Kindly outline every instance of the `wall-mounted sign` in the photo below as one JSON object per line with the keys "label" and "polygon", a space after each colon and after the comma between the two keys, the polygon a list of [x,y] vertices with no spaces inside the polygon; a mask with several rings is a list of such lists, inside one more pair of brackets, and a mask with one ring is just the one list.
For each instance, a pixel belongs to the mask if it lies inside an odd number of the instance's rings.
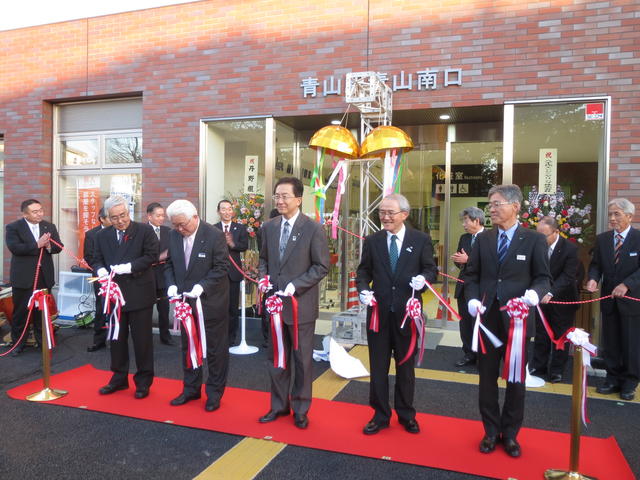
{"label": "wall-mounted sign", "polygon": [[244,193],[250,193],[252,194],[257,192],[258,164],[258,156],[252,155],[246,155],[245,158],[245,162],[244,183],[243,181],[244,189]]}
{"label": "wall-mounted sign", "polygon": [[538,189],[540,193],[547,194],[555,194],[557,185],[556,181],[557,173],[557,149],[553,148],[541,148],[539,151],[539,176]]}
{"label": "wall-mounted sign", "polygon": [[[448,87],[453,85],[462,86],[462,68],[448,68],[443,70],[433,69],[426,69],[408,73],[402,71],[398,74],[394,74],[389,77],[389,74],[382,72],[377,72],[379,79],[386,83],[390,82],[391,91],[407,90],[424,91],[437,89],[440,84],[443,87]],[[303,98],[316,97],[320,92],[323,96],[334,95],[342,95],[343,77],[330,76],[324,78],[321,83],[319,78],[309,76],[301,80],[300,86],[302,89]]]}
{"label": "wall-mounted sign", "polygon": [[[495,183],[496,171],[492,166],[492,161],[486,164],[476,165],[455,165],[451,167],[450,193],[452,197],[486,197],[491,186]],[[444,165],[432,167],[432,195],[440,200],[444,200],[446,174]]]}
{"label": "wall-mounted sign", "polygon": [[585,120],[604,120],[604,103],[591,103],[589,104],[585,104]]}

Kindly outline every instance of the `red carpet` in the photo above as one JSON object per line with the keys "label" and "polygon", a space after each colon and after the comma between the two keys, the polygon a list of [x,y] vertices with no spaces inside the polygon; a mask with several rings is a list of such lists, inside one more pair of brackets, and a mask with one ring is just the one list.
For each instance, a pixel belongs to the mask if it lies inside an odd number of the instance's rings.
{"label": "red carpet", "polygon": [[[509,458],[499,446],[493,454],[486,455],[479,453],[477,446],[483,432],[481,422],[419,413],[417,417],[423,430],[419,435],[408,434],[395,420],[389,429],[370,437],[364,436],[360,429],[371,418],[371,409],[367,406],[315,399],[309,415],[310,425],[306,431],[299,430],[293,424],[292,417],[285,417],[269,424],[259,424],[256,419],[268,409],[269,400],[268,393],[227,387],[220,410],[209,414],[204,411],[204,399],[178,407],[171,407],[168,402],[181,391],[181,381],[156,378],[148,398],[140,401],[133,398],[133,388],[107,396],[97,395],[98,388],[107,382],[111,374],[88,365],[52,376],[51,387],[70,391],[68,395],[50,403],[154,421],[257,438],[266,438],[293,445],[437,468],[496,478],[541,479],[547,468],[567,468],[569,455],[569,435],[541,430],[523,428],[518,438],[523,448],[523,456],[518,459]],[[635,478],[614,438],[602,439],[583,437],[581,441],[581,473],[603,480],[611,479],[622,480]],[[10,397],[21,400],[42,388],[42,380],[37,380],[8,391]]]}

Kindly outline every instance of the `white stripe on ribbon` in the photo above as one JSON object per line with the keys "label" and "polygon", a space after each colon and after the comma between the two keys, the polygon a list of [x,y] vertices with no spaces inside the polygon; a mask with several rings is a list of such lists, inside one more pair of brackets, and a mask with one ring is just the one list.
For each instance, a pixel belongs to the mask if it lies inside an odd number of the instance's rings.
{"label": "white stripe on ribbon", "polygon": [[276,334],[277,347],[278,352],[277,367],[280,368],[286,368],[285,355],[284,351],[283,330],[282,319],[280,313],[273,313],[272,318],[274,323],[274,327]]}
{"label": "white stripe on ribbon", "polygon": [[206,358],[206,335],[204,322],[204,318],[201,300],[199,296],[196,301],[196,307],[198,318],[198,325],[199,329],[201,346],[202,354],[202,359]]}
{"label": "white stripe on ribbon", "polygon": [[482,330],[495,348],[500,348],[504,343],[486,327],[481,321],[481,315],[479,310],[478,310],[475,321],[473,330],[472,343],[472,352],[478,352],[479,334],[479,329],[483,329]]}

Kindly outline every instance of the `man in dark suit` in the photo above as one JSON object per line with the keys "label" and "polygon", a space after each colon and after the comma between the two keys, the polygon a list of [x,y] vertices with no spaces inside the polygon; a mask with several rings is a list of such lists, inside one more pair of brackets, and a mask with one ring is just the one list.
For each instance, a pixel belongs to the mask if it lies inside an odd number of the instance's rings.
{"label": "man in dark suit", "polygon": [[[372,435],[389,426],[391,415],[389,400],[389,368],[392,351],[396,367],[394,406],[400,422],[409,433],[420,433],[419,425],[415,418],[416,412],[413,404],[415,381],[414,358],[419,348],[416,344],[412,358],[400,364],[411,347],[411,318],[401,329],[407,301],[414,295],[421,301],[421,294],[426,288],[426,281],[433,283],[438,272],[433,257],[433,248],[430,236],[422,232],[404,226],[410,211],[409,201],[401,194],[393,194],[384,198],[379,207],[379,214],[383,230],[365,238],[356,280],[361,302],[369,306],[375,297],[379,314],[379,328],[377,333],[370,328],[367,332],[371,373],[369,402],[374,411],[374,416],[363,429],[363,434]],[[372,310],[370,306],[367,315],[369,324]]]}
{"label": "man in dark suit", "polygon": [[327,238],[322,226],[301,213],[303,183],[295,177],[283,177],[276,183],[273,199],[280,215],[264,224],[260,254],[259,273],[263,280],[267,275],[270,284],[264,290],[269,295],[279,291],[282,296],[296,296],[298,307],[298,350],[293,349],[294,336],[292,302],[288,298],[283,298],[283,311],[281,315],[284,323],[281,340],[287,368],[274,367],[272,361],[275,339],[271,338],[269,350],[269,371],[271,383],[271,398],[270,411],[258,419],[262,423],[274,421],[280,416],[289,414],[292,407],[294,414],[294,424],[301,429],[308,428],[307,413],[310,407],[312,394],[312,359],[315,324],[319,311],[319,282],[327,275],[329,267],[329,254]]}
{"label": "man in dark suit", "polygon": [[622,297],[640,298],[640,231],[632,227],[631,223],[635,210],[634,204],[624,198],[615,198],[608,203],[608,219],[613,230],[598,234],[585,288],[593,293],[597,290],[598,282],[602,280],[601,295],[613,297],[601,301],[602,323],[603,355],[607,373],[604,383],[597,388],[597,392],[603,394],[619,393],[621,400],[633,400],[640,375],[640,303]]}
{"label": "man in dark suit", "polygon": [[166,218],[164,206],[157,202],[152,202],[147,207],[147,218],[157,237],[158,237],[160,254],[158,263],[153,268],[156,280],[156,309],[158,313],[158,319],[159,335],[161,343],[168,345],[173,345],[169,329],[169,300],[166,294],[166,288],[164,276],[164,267],[168,257],[169,235],[171,229],[163,224]]}
{"label": "man in dark suit", "polygon": [[[103,297],[98,294],[100,287],[99,282],[94,282],[93,285],[95,297],[95,312],[93,325],[94,327],[93,344],[86,348],[88,352],[93,352],[105,348],[106,342],[107,330],[105,326],[106,317],[103,310]],[[112,225],[103,206],[99,211],[98,217],[100,224],[86,232],[83,246],[84,260],[88,265],[92,265],[95,251],[95,239],[97,234],[105,228]]]}
{"label": "man in dark suit", "polygon": [[[248,234],[246,226],[240,223],[234,222],[232,220],[234,214],[232,205],[229,200],[221,200],[218,204],[217,211],[221,221],[213,225],[223,231],[230,256],[240,268],[242,264],[240,253],[246,251],[248,247]],[[229,279],[229,344],[235,344],[238,330],[239,316],[239,311],[240,283],[244,277],[233,264],[230,264],[228,273]]]}
{"label": "man in dark suit", "polygon": [[111,369],[113,374],[108,384],[99,390],[99,394],[106,395],[128,388],[129,354],[128,343],[129,329],[133,342],[137,371],[133,377],[136,387],[135,398],[140,399],[147,397],[154,376],[152,329],[152,309],[156,299],[155,278],[151,265],[158,261],[159,242],[153,230],[148,224],[131,221],[127,199],[120,196],[111,196],[105,202],[104,207],[112,224],[97,234],[95,252],[92,267],[99,277],[105,278],[111,270],[114,274],[113,280],[119,287],[126,302],[121,310],[119,335],[117,340],[111,340]]}
{"label": "man in dark suit", "polygon": [[[473,248],[465,272],[465,296],[468,300],[468,311],[474,319],[478,311],[483,314],[483,323],[503,344],[499,347],[494,346],[486,335],[481,336],[487,351],[478,355],[479,387],[479,406],[485,432],[479,448],[482,453],[493,452],[498,441],[502,441],[506,453],[513,457],[520,457],[521,448],[516,438],[523,421],[525,390],[524,381],[508,381],[502,413],[500,409],[497,380],[500,374],[500,363],[508,347],[510,325],[512,321],[506,312],[499,309],[512,299],[521,297],[529,307],[534,306],[550,290],[550,277],[546,243],[543,235],[519,225],[517,217],[522,201],[522,193],[517,185],[499,185],[491,188],[488,195],[491,219],[494,228],[479,235]],[[526,347],[521,360],[526,365]]]}
{"label": "man in dark suit", "polygon": [[[167,293],[170,298],[182,295],[188,297],[197,324],[197,299],[201,301],[206,338],[206,356],[208,375],[205,388],[207,396],[205,410],[210,412],[218,409],[225,388],[228,370],[229,357],[228,346],[228,314],[229,292],[228,272],[229,264],[227,247],[224,234],[218,229],[200,219],[194,205],[186,200],[176,200],[169,205],[167,212],[174,229],[170,233],[169,256],[165,270],[165,278],[168,289]],[[192,368],[187,365],[188,339],[183,328],[182,340],[183,392],[170,402],[173,406],[181,405],[201,397],[202,367]]]}
{"label": "man in dark suit", "polygon": [[[477,237],[484,229],[484,211],[476,207],[468,207],[461,212],[462,226],[466,233],[460,237],[456,253],[451,257],[455,264],[460,270],[459,279],[464,281],[464,274],[469,255]],[[461,317],[459,324],[460,337],[462,342],[463,357],[454,364],[458,367],[475,364],[476,362],[476,354],[471,347],[474,323],[475,319],[468,313],[467,306],[467,301],[464,295],[464,282],[456,282],[454,297],[457,299],[458,311]]]}
{"label": "man in dark suit", "polygon": [[[23,218],[6,225],[6,245],[12,255],[10,269],[10,281],[12,288],[12,297],[14,308],[11,328],[12,344],[16,344],[23,332],[28,315],[28,302],[34,290],[46,288],[50,290],[55,283],[52,255],[60,252],[61,248],[50,240],[62,244],[55,225],[44,220],[44,210],[40,202],[34,199],[22,201],[21,208]],[[37,348],[40,348],[42,319],[38,310],[34,308],[31,316]],[[27,337],[26,333],[21,343],[13,350],[12,355],[17,357],[24,349],[24,345]],[[42,249],[42,259],[37,282],[34,286],[36,270]]]}
{"label": "man in dark suit", "polygon": [[[560,235],[557,221],[554,217],[544,216],[535,229],[546,237],[552,280],[551,289],[540,300],[542,311],[550,325],[555,338],[560,338],[567,330],[573,326],[578,305],[564,305],[548,304],[552,300],[557,301],[572,302],[578,300],[578,291],[576,277],[579,262],[577,246],[564,238]],[[548,373],[550,383],[556,383],[561,382],[564,368],[568,360],[568,346],[560,350],[555,348],[548,335],[537,312],[536,321],[533,359],[530,364],[530,374],[538,376]]]}

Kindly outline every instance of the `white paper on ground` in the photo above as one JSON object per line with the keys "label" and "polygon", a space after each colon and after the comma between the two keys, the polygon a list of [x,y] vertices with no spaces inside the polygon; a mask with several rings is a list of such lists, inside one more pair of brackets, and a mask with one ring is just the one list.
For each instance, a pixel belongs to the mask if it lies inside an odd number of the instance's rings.
{"label": "white paper on ground", "polygon": [[312,356],[313,360],[318,361],[329,361],[329,351],[330,345],[329,341],[331,337],[327,334],[323,339],[322,346],[323,344],[323,350],[313,350],[313,354]]}
{"label": "white paper on ground", "polygon": [[329,359],[332,370],[338,375],[347,379],[369,376],[369,373],[360,360],[348,354],[345,349],[332,338],[330,340],[329,355]]}

